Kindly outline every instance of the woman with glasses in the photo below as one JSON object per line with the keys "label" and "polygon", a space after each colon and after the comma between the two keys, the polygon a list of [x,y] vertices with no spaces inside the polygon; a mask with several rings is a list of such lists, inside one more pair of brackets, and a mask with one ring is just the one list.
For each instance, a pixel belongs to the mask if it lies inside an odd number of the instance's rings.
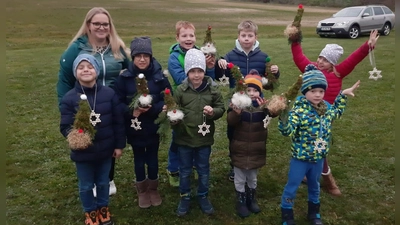
{"label": "woman with glasses", "polygon": [[[100,64],[100,73],[97,80],[99,85],[108,86],[113,87],[116,79],[122,70],[127,68],[130,62],[128,56],[131,55],[125,51],[129,51],[122,40],[118,35],[109,12],[105,9],[100,7],[94,7],[88,11],[80,28],[60,58],[60,66],[58,74],[57,91],[59,107],[62,98],[66,93],[74,87],[76,80],[73,74],[73,62],[76,57],[81,54],[88,53],[93,55],[97,59]],[[114,172],[115,158],[113,158],[110,174],[110,195],[117,193],[114,181]],[[96,187],[93,191],[96,197]]]}

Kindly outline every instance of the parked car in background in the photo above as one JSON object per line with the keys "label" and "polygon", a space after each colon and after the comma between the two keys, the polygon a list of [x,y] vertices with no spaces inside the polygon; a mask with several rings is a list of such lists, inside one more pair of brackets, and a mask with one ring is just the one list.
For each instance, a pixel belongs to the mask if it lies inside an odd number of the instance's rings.
{"label": "parked car in background", "polygon": [[389,35],[395,24],[395,14],[387,7],[383,5],[367,5],[365,6],[359,6],[347,7],[342,9],[336,13],[330,18],[319,21],[316,29],[316,33],[322,37],[335,36],[343,36],[348,37],[354,39],[358,37],[363,33],[368,33],[372,30],[377,29],[381,35]]}

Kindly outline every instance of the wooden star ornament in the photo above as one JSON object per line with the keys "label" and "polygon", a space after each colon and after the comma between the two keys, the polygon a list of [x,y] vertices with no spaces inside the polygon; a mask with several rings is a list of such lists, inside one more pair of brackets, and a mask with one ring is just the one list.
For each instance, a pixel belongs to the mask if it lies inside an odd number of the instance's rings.
{"label": "wooden star ornament", "polygon": [[90,117],[90,123],[94,126],[96,126],[96,124],[101,122],[100,118],[100,114],[99,113],[95,113],[94,110],[91,110]]}
{"label": "wooden star ornament", "polygon": [[200,133],[204,136],[208,133],[210,133],[210,129],[209,131],[210,125],[207,125],[204,121],[203,124],[199,125],[198,124],[199,129],[198,133]]}
{"label": "wooden star ornament", "polygon": [[134,118],[136,119],[131,119],[131,127],[135,129],[136,130],[140,130],[142,129],[140,125],[142,123],[137,119],[139,118]]}
{"label": "wooden star ornament", "polygon": [[377,70],[377,69],[375,66],[372,71],[369,71],[370,77],[369,75],[369,79],[372,79],[376,81],[377,80],[380,78],[382,78],[381,72],[382,72],[381,70]]}
{"label": "wooden star ornament", "polygon": [[219,77],[220,85],[224,86],[229,85],[229,78],[225,76],[225,73],[220,79]]}
{"label": "wooden star ornament", "polygon": [[273,117],[271,117],[268,115],[266,115],[266,116],[263,120],[265,130],[267,128],[272,118]]}
{"label": "wooden star ornament", "polygon": [[315,141],[314,142],[314,150],[318,152],[319,153],[320,153],[324,150],[326,149],[327,142],[321,138],[319,138]]}

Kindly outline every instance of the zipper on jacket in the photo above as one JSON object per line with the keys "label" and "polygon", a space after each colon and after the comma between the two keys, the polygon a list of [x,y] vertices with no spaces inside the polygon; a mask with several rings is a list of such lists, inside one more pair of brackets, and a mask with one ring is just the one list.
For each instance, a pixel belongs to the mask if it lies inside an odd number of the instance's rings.
{"label": "zipper on jacket", "polygon": [[104,55],[103,53],[100,54],[101,56],[103,68],[103,78],[102,82],[103,86],[106,86],[105,80],[106,76],[106,68],[105,64]]}

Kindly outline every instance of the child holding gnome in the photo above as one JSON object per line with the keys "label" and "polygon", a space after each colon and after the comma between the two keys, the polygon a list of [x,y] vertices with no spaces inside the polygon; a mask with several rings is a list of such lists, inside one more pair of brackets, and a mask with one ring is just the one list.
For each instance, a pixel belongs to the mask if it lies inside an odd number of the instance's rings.
{"label": "child holding gnome", "polygon": [[[342,88],[342,82],[345,77],[351,73],[358,63],[360,63],[374,48],[379,37],[377,30],[371,31],[369,39],[353,52],[345,59],[339,63],[339,60],[343,53],[343,48],[336,44],[327,44],[321,51],[315,63],[308,59],[303,52],[301,45],[302,38],[301,25],[301,20],[304,10],[303,6],[300,4],[298,8],[297,13],[292,24],[288,25],[284,32],[288,39],[289,44],[291,44],[291,50],[294,62],[300,71],[304,73],[305,69],[308,64],[313,64],[323,73],[327,80],[328,86],[323,99],[332,104]],[[332,173],[331,169],[328,164],[327,157],[324,160],[324,165],[322,173],[325,188],[332,196],[340,196],[341,192],[338,187]]]}
{"label": "child holding gnome", "polygon": [[164,95],[161,93],[167,88],[171,88],[169,81],[163,74],[161,64],[153,57],[151,39],[146,37],[135,37],[132,41],[130,46],[132,62],[128,67],[118,78],[115,86],[117,95],[126,108],[125,121],[127,137],[127,141],[132,147],[134,159],[134,168],[136,179],[135,183],[138,196],[138,204],[140,208],[147,208],[151,206],[157,206],[161,204],[162,200],[158,191],[158,172],[159,168],[158,157],[158,153],[160,141],[160,137],[157,131],[159,127],[154,123],[164,106]]}
{"label": "child holding gnome", "polygon": [[230,145],[230,155],[234,171],[234,182],[236,193],[236,214],[242,218],[250,216],[251,213],[258,213],[261,211],[256,199],[257,179],[257,175],[260,168],[266,164],[266,146],[268,134],[268,126],[272,118],[277,117],[286,106],[287,99],[294,99],[301,85],[302,80],[300,76],[295,84],[284,94],[280,96],[275,95],[268,101],[263,98],[262,87],[262,79],[257,70],[250,70],[250,73],[243,78],[237,66],[230,63],[228,66],[230,68],[236,84],[235,92],[232,97],[227,117],[227,124],[233,128],[232,139]]}
{"label": "child holding gnome", "polygon": [[179,85],[174,93],[174,100],[183,114],[182,119],[176,121],[172,127],[174,132],[173,140],[178,146],[178,153],[180,161],[179,172],[179,179],[180,201],[176,212],[178,216],[183,216],[187,214],[190,208],[191,194],[190,176],[192,171],[194,165],[198,174],[197,200],[203,213],[208,214],[214,214],[214,209],[208,198],[209,189],[210,167],[210,161],[211,147],[214,143],[214,138],[215,126],[214,121],[222,117],[225,110],[222,96],[211,77],[205,76],[206,66],[206,61],[204,53],[197,49],[191,49],[186,52],[184,68],[187,78]]}
{"label": "child holding gnome", "polygon": [[[91,54],[81,54],[73,61],[73,72],[76,79],[75,87],[64,95],[61,101],[60,108],[61,115],[60,128],[62,135],[66,137],[71,149],[70,157],[75,163],[79,186],[79,195],[85,215],[85,225],[113,224],[108,207],[109,203],[109,174],[112,157],[119,158],[126,143],[123,115],[123,107],[114,91],[110,88],[97,83],[97,78],[100,72],[99,62]],[[92,189],[96,186],[97,197],[95,199]]]}

